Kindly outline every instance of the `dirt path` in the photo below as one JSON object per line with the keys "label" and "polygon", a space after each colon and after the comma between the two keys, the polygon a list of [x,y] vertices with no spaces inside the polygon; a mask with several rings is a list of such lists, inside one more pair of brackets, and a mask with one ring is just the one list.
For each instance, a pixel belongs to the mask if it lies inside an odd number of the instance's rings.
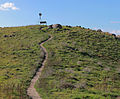
{"label": "dirt path", "polygon": [[31,99],[42,99],[39,95],[35,88],[34,89],[35,84],[39,78],[41,74],[41,70],[42,71],[44,67],[48,57],[48,53],[46,49],[43,45],[44,43],[52,39],[52,35],[49,39],[41,43],[40,45],[43,50],[45,54],[45,58],[42,64],[41,68],[39,68],[37,72],[36,73],[36,74],[31,81],[31,83],[28,89],[27,90],[27,94],[30,98]]}

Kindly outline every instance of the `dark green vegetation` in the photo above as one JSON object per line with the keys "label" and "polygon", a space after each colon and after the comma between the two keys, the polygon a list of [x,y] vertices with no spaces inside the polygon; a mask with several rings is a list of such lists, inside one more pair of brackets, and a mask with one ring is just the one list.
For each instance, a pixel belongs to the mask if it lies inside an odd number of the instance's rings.
{"label": "dark green vegetation", "polygon": [[47,43],[45,45],[48,51],[49,55],[48,61],[47,62],[45,68],[42,73],[42,77],[39,80],[36,85],[37,91],[39,92],[43,99],[115,99],[120,96],[120,40],[118,40],[115,36],[108,34],[110,33],[97,32],[93,30],[83,28],[79,27],[75,27],[69,28],[70,27],[65,27],[62,29],[56,30],[58,29],[49,30],[48,33],[52,35],[53,39]]}
{"label": "dark green vegetation", "polygon": [[26,91],[30,83],[30,81],[35,73],[36,69],[41,66],[41,63],[44,57],[44,53],[43,53],[42,49],[40,49],[39,43],[45,40],[49,37],[44,31],[40,31],[39,28],[41,26],[29,26],[25,27],[18,27],[4,28],[0,28],[0,99],[27,99]]}
{"label": "dark green vegetation", "polygon": [[0,98],[7,99],[22,99],[27,99],[26,91],[30,83],[30,81],[34,75],[37,68],[41,66],[41,62],[43,61],[44,55],[43,51],[40,48],[39,43],[49,38],[49,34],[53,36],[53,39],[44,45],[48,52],[49,56],[45,68],[42,73],[41,77],[35,86],[40,95],[44,99],[114,99],[120,96],[120,40],[116,39],[114,35],[109,35],[111,34],[101,32],[97,32],[93,30],[87,29],[80,27],[63,27],[63,29],[47,29],[47,27],[43,26],[44,28],[40,30],[40,26],[27,26],[25,27],[18,27],[4,28],[0,28]]}

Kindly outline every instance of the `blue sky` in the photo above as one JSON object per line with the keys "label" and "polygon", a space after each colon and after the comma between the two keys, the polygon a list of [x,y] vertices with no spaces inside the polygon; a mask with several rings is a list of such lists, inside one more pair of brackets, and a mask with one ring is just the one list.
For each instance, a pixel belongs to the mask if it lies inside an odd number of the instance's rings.
{"label": "blue sky", "polygon": [[87,28],[96,29],[102,29],[103,31],[107,31],[113,33],[119,34],[120,36],[120,12],[119,14],[120,6],[120,0],[0,0],[0,26],[19,26],[26,25],[39,24],[39,15],[38,17],[39,12],[43,13],[42,19],[45,20],[47,20],[48,24],[54,24],[59,23],[63,25],[70,25],[74,26],[79,25]]}

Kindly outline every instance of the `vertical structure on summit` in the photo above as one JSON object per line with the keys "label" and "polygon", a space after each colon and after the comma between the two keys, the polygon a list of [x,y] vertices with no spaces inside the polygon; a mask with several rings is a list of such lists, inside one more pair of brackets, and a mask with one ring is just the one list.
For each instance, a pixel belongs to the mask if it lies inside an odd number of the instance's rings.
{"label": "vertical structure on summit", "polygon": [[40,19],[41,20],[42,13],[39,13]]}
{"label": "vertical structure on summit", "polygon": [[42,21],[42,13],[39,13],[40,21],[40,25],[44,24],[47,25],[47,22],[46,21]]}

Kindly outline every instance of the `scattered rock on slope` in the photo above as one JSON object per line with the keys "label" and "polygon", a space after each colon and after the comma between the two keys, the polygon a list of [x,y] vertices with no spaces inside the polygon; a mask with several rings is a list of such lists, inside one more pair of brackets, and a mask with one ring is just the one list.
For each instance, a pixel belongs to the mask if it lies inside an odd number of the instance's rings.
{"label": "scattered rock on slope", "polygon": [[48,29],[53,29],[52,25],[50,25],[49,24]]}
{"label": "scattered rock on slope", "polygon": [[119,36],[118,34],[117,39],[120,40],[120,35]]}
{"label": "scattered rock on slope", "polygon": [[56,29],[57,28],[61,29],[62,27],[63,26],[59,24],[55,24],[51,26],[53,27],[52,28]]}
{"label": "scattered rock on slope", "polygon": [[4,37],[8,37],[8,35],[4,35]]}
{"label": "scattered rock on slope", "polygon": [[102,30],[100,29],[98,29],[97,32],[102,32]]}

